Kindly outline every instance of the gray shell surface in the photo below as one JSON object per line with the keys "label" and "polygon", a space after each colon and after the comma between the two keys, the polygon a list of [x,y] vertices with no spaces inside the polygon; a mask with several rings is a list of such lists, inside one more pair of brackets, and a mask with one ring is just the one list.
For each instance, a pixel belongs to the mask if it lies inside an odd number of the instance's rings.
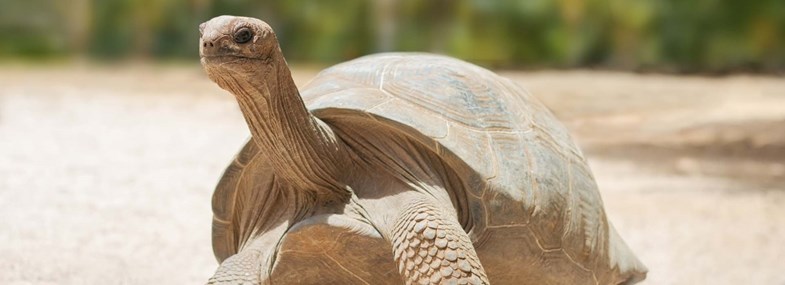
{"label": "gray shell surface", "polygon": [[[460,178],[464,188],[457,195],[459,202],[454,201],[461,224],[468,233],[489,275],[502,280],[520,280],[521,275],[534,284],[592,284],[618,282],[620,275],[632,282],[645,278],[645,268],[630,251],[607,220],[598,189],[583,154],[575,145],[564,127],[551,112],[520,86],[483,68],[455,59],[435,55],[393,53],[367,56],[333,66],[321,72],[300,91],[308,109],[329,124],[351,117],[374,121],[396,130],[439,156]],[[219,261],[236,252],[236,241],[248,236],[232,217],[251,208],[233,203],[235,195],[250,195],[257,192],[250,188],[268,189],[271,176],[260,161],[252,161],[259,149],[249,142],[226,172],[214,195],[214,248]],[[241,176],[242,169],[251,169],[253,175]],[[538,266],[515,266],[523,264]]]}
{"label": "gray shell surface", "polygon": [[322,72],[302,90],[302,95],[309,109],[318,117],[339,109],[343,112],[352,111],[399,125],[402,130],[440,155],[471,182],[467,189],[470,213],[470,236],[478,244],[496,228],[529,227],[532,241],[545,250],[561,250],[579,263],[591,263],[591,258],[607,259],[606,253],[608,226],[598,190],[585,160],[565,129],[548,110],[525,90],[509,80],[477,66],[451,58],[432,55],[383,54],[364,57],[334,66]]}

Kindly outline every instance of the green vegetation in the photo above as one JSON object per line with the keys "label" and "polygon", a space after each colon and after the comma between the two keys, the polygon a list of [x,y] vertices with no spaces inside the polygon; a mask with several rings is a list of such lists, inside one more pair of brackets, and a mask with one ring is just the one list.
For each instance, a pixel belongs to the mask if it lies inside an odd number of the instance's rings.
{"label": "green vegetation", "polygon": [[444,53],[494,67],[563,67],[596,66],[630,69],[681,71],[785,70],[785,0],[736,1],[728,0],[506,0],[493,1],[479,0],[323,0],[319,1],[205,0],[27,0],[0,2],[0,57],[38,58],[79,56],[106,59],[141,58],[148,59],[193,58],[197,55],[198,24],[216,15],[231,14],[259,17],[269,22],[278,32],[282,47],[290,61],[331,63],[379,51],[427,51]]}

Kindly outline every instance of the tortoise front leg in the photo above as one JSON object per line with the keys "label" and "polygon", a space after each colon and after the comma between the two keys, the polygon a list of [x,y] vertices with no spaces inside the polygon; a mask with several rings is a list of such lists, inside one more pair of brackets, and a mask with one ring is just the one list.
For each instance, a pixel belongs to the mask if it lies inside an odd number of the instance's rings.
{"label": "tortoise front leg", "polygon": [[455,215],[452,211],[441,208],[433,199],[422,197],[414,200],[403,210],[393,226],[391,239],[394,255],[400,273],[404,278],[407,284],[489,284],[487,277],[468,235],[461,227]]}
{"label": "tortoise front leg", "polygon": [[214,275],[208,281],[207,285],[254,284],[269,284],[269,276],[274,256],[279,242],[284,233],[288,228],[288,223],[280,223],[272,229],[265,233],[251,238],[246,243],[237,253],[229,257],[222,262]]}
{"label": "tortoise front leg", "polygon": [[207,285],[251,284],[261,284],[260,275],[262,268],[263,253],[259,249],[251,248],[227,258],[220,266],[216,272],[208,281]]}

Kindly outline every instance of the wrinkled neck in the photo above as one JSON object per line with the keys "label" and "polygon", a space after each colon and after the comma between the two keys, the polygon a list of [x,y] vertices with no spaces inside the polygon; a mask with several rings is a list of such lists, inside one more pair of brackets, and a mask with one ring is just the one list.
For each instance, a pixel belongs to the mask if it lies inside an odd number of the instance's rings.
{"label": "wrinkled neck", "polygon": [[310,113],[306,108],[283,58],[259,69],[260,74],[249,78],[227,78],[227,87],[235,95],[252,134],[253,139],[269,159],[276,175],[281,178],[294,189],[312,192],[317,200],[324,202],[336,200],[344,200],[348,198],[348,193],[338,171],[346,162],[346,154],[341,142],[330,127]]}

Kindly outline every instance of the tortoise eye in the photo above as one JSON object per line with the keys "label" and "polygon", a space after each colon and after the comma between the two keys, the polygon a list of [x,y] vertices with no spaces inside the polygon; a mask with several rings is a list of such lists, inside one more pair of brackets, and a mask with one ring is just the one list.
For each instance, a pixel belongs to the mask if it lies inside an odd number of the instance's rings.
{"label": "tortoise eye", "polygon": [[253,37],[253,34],[249,28],[241,28],[234,33],[233,38],[234,42],[241,44],[249,42]]}

